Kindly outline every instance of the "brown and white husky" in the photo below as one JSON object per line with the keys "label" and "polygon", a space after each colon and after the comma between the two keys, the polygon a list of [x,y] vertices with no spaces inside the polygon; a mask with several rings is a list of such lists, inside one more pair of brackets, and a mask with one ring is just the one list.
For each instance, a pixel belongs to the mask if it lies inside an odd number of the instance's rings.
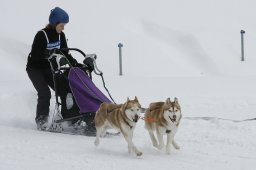
{"label": "brown and white husky", "polygon": [[141,156],[143,154],[137,148],[134,144],[132,140],[133,138],[133,133],[137,122],[140,116],[141,110],[141,106],[136,96],[135,99],[131,101],[128,97],[127,100],[124,104],[120,104],[102,103],[99,109],[97,110],[95,118],[95,122],[96,130],[97,130],[95,142],[94,142],[96,146],[99,145],[99,139],[102,134],[109,128],[113,128],[121,132],[128,144],[128,150],[130,154],[134,152],[137,156]]}
{"label": "brown and white husky", "polygon": [[[166,149],[166,153],[170,155],[171,149],[171,144],[173,145],[175,149],[181,149],[175,141],[174,138],[180,123],[181,117],[182,119],[181,109],[177,99],[176,97],[172,103],[168,97],[165,102],[159,102],[151,103],[146,111],[144,119],[145,121],[145,128],[147,129],[151,139],[153,146],[161,150],[164,146],[164,142],[163,135],[167,135]],[[156,139],[154,135],[154,131],[156,131],[158,142]]]}

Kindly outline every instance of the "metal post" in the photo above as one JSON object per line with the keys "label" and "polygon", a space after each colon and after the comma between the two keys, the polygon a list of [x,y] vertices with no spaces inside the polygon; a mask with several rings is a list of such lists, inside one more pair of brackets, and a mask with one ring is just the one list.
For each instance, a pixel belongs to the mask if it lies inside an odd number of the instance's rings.
{"label": "metal post", "polygon": [[241,61],[242,61],[246,60],[244,58],[244,35],[245,31],[243,30],[240,31],[241,35]]}
{"label": "metal post", "polygon": [[119,74],[121,77],[122,73],[122,50],[123,44],[119,43],[118,45],[119,49],[119,72],[120,70]]}

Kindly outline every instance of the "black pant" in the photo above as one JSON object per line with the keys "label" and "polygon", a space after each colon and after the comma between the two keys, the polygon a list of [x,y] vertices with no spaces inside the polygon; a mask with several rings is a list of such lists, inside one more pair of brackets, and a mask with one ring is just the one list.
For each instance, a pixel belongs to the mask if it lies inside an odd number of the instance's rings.
{"label": "black pant", "polygon": [[40,116],[49,116],[49,111],[51,94],[49,86],[53,89],[54,89],[53,74],[52,76],[51,69],[39,69],[27,68],[27,73],[37,92],[38,97],[36,113],[36,119]]}

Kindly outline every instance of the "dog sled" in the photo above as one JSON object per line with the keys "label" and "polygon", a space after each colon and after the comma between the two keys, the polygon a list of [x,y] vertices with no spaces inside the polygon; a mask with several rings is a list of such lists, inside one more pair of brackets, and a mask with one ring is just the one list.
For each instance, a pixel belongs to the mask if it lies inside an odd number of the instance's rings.
{"label": "dog sled", "polygon": [[[52,50],[50,56],[48,60],[50,63],[53,76],[54,83],[55,99],[56,101],[54,113],[52,115],[49,119],[49,127],[47,131],[54,132],[85,135],[88,136],[95,136],[96,132],[94,120],[95,114],[99,107],[101,103],[106,102],[111,103],[115,101],[112,98],[105,85],[103,77],[103,73],[98,68],[95,61],[97,56],[95,54],[91,54],[85,55],[84,51],[74,48],[67,48],[65,49],[56,49]],[[64,54],[65,51],[75,51],[81,54],[84,58],[83,63],[77,63],[76,65],[72,65]],[[104,87],[108,93],[111,100],[102,93],[95,85],[92,80],[92,73],[101,76],[103,83]]]}

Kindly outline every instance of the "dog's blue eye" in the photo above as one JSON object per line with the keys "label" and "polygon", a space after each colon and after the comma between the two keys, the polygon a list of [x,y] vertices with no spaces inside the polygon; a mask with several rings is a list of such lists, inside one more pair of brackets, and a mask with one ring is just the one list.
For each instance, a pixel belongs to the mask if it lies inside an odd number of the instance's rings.
{"label": "dog's blue eye", "polygon": [[132,108],[131,111],[134,111]]}
{"label": "dog's blue eye", "polygon": [[172,112],[172,110],[169,110],[169,112]]}

